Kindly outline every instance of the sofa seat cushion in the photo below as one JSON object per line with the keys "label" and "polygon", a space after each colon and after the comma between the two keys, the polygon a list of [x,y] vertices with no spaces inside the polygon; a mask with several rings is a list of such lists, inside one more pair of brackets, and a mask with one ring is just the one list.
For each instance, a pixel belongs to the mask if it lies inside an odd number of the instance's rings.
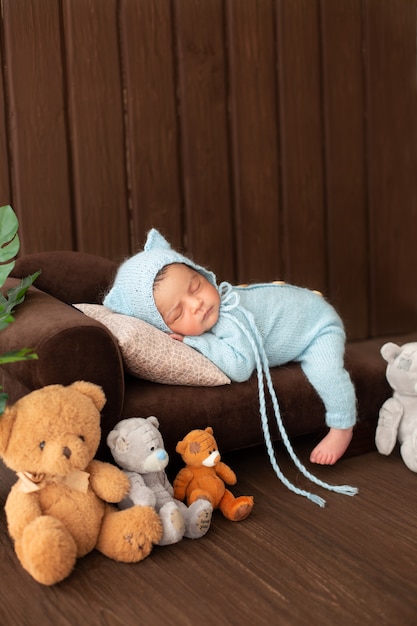
{"label": "sofa seat cushion", "polygon": [[[253,375],[247,382],[230,384],[223,387],[200,388],[167,386],[140,380],[127,376],[125,399],[122,411],[124,416],[157,416],[168,452],[175,454],[175,444],[191,429],[212,426],[221,451],[232,450],[263,443],[264,439],[260,420],[257,377]],[[380,354],[380,348],[387,339],[378,339],[347,343],[346,366],[350,373],[355,386],[358,402],[358,421],[351,446],[353,453],[363,453],[374,449],[374,433],[380,407],[392,392],[385,378],[385,363]],[[271,373],[282,415],[289,437],[315,433],[320,437],[326,430],[323,404],[305,377],[299,365],[292,363],[285,366],[272,368]],[[271,404],[267,394],[267,406],[270,419],[271,435],[274,440],[280,440]],[[393,339],[401,343],[417,339],[415,335]]]}

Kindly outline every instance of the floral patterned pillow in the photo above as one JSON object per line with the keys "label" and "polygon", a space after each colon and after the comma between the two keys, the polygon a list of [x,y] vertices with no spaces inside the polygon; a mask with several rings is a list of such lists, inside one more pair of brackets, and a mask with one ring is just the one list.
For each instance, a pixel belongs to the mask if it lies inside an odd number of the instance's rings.
{"label": "floral patterned pillow", "polygon": [[88,316],[98,321],[108,328],[115,337],[119,345],[126,369],[131,374],[141,378],[155,382],[176,385],[201,386],[216,386],[231,383],[230,379],[216,366],[204,356],[192,348],[181,342],[172,339],[168,335],[139,319],[113,312],[103,305],[84,303],[79,303],[73,305]]}

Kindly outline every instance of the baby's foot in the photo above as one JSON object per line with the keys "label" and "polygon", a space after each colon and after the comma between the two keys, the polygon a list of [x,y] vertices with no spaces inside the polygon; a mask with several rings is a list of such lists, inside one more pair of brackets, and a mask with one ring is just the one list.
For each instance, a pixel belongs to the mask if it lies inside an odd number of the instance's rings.
{"label": "baby's foot", "polygon": [[346,451],[351,441],[353,434],[353,429],[340,429],[330,428],[329,432],[313,450],[310,456],[310,461],[314,463],[325,465],[330,465],[335,464]]}

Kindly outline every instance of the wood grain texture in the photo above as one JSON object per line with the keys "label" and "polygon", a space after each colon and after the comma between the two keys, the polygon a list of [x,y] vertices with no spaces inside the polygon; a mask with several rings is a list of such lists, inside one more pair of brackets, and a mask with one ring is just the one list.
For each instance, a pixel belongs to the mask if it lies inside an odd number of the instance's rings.
{"label": "wood grain texture", "polygon": [[73,248],[70,182],[68,176],[69,161],[65,117],[65,106],[63,89],[62,42],[60,36],[60,23],[59,4],[44,0],[18,0],[2,4],[4,27],[4,39],[5,61],[7,65],[6,84],[9,101],[9,116],[10,158],[12,185],[13,206],[20,220],[21,253],[39,249],[68,249]]}
{"label": "wood grain texture", "polygon": [[[328,505],[323,509],[290,492],[277,479],[262,447],[227,456],[223,459],[235,470],[239,481],[232,489],[233,493],[255,495],[255,505],[251,515],[243,522],[233,524],[216,511],[209,532],[200,540],[185,540],[173,546],[156,547],[148,558],[137,564],[119,564],[94,551],[78,561],[72,576],[53,588],[41,587],[25,573],[15,557],[12,544],[7,534],[4,512],[0,513],[0,542],[2,557],[0,564],[0,620],[3,626],[14,626],[34,623],[67,626],[78,624],[97,624],[110,626],[132,626],[139,623],[161,626],[225,624],[229,625],[278,623],[283,626],[309,626],[313,623],[328,626],[410,625],[415,623],[417,608],[417,584],[413,575],[417,558],[416,509],[410,505],[414,498],[416,476],[404,466],[397,450],[388,458],[376,452],[343,460],[332,468],[313,468],[314,474],[335,484],[348,483],[359,487],[359,494],[353,498],[324,492]],[[277,447],[278,461],[286,476],[305,488],[312,486],[298,475],[282,449]],[[3,503],[14,479],[11,472],[2,467],[0,473],[0,499]],[[306,463],[312,441],[296,443],[297,454]]]}
{"label": "wood grain texture", "polygon": [[221,279],[233,280],[235,276],[235,259],[234,220],[231,212],[230,147],[228,139],[227,80],[224,38],[224,17],[222,0],[190,0],[186,2],[174,0],[174,14],[178,63],[179,99],[178,104],[179,110],[185,210],[184,241],[185,248],[204,265],[209,265]]}
{"label": "wood grain texture", "polygon": [[142,246],[145,233],[152,227],[160,228],[175,246],[182,246],[183,218],[183,200],[177,105],[176,53],[173,39],[172,4],[169,0],[141,2],[134,0],[122,0],[120,7],[122,62],[126,97],[128,170],[132,197],[132,237],[134,250]]}
{"label": "wood grain texture", "polygon": [[417,107],[416,24],[417,2],[413,0],[403,0],[399,3],[388,0],[369,0],[366,4],[367,49],[368,135],[368,147],[369,193],[371,298],[372,306],[371,324],[373,333],[392,333],[398,328],[415,328],[416,320],[417,287],[407,279],[409,268],[417,265],[417,249],[416,245],[417,201],[416,169],[417,157]]}
{"label": "wood grain texture", "polygon": [[4,89],[3,53],[2,46],[0,46],[0,206],[8,204],[12,204],[12,199],[10,185],[10,172],[8,152],[7,139],[6,108],[7,107]]}
{"label": "wood grain texture", "polygon": [[226,4],[227,14],[227,25],[226,38],[229,55],[230,111],[230,127],[233,155],[233,189],[238,275],[238,280],[245,282],[255,282],[278,279],[282,272],[282,260],[280,218],[280,190],[278,126],[277,77],[275,69],[277,56],[273,4],[272,0],[248,0],[244,4],[228,0]]}
{"label": "wood grain texture", "polygon": [[129,245],[129,222],[126,173],[123,100],[118,41],[117,0],[102,0],[99,5],[93,0],[63,0],[63,36],[65,44],[66,79],[68,94],[69,123],[74,191],[75,230],[78,249],[121,259]]}
{"label": "wood grain texture", "polygon": [[336,3],[331,0],[322,0],[321,5],[321,27],[323,82],[323,102],[325,173],[325,200],[326,208],[328,264],[328,294],[334,304],[343,311],[349,311],[345,321],[348,333],[351,338],[366,336],[369,331],[369,313],[368,236],[366,166],[365,105],[363,51],[364,37],[362,26],[362,1],[342,0]]}
{"label": "wood grain texture", "polygon": [[280,117],[282,174],[283,218],[285,235],[284,244],[284,278],[289,281],[327,293],[327,253],[325,236],[326,232],[324,198],[323,133],[320,54],[318,26],[319,20],[318,2],[314,0],[277,0],[277,33],[279,49]]}

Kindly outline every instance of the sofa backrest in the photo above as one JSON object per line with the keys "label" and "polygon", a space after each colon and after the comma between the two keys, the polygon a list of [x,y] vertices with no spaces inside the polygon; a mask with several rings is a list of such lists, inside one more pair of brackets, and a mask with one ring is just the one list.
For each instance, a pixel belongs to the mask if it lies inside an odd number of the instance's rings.
{"label": "sofa backrest", "polygon": [[39,289],[66,303],[71,304],[85,302],[101,304],[104,294],[111,284],[118,265],[112,261],[96,255],[74,251],[48,251],[50,252],[35,253],[23,256],[17,259],[15,266],[10,275],[15,278],[23,278],[41,269],[41,272],[34,285]]}

